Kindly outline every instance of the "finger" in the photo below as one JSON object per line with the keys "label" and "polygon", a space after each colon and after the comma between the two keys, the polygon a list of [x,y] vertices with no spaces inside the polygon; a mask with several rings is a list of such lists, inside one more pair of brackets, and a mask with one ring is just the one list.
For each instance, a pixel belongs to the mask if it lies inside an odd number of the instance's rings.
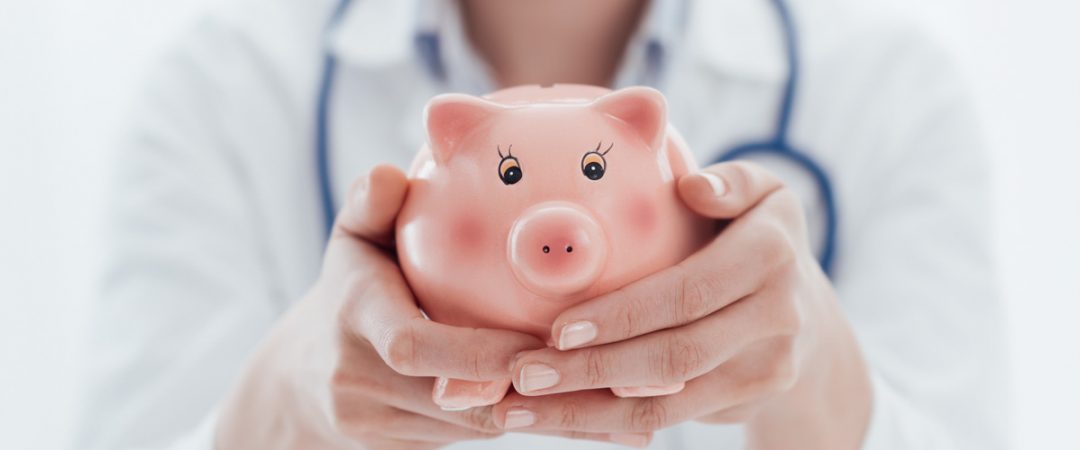
{"label": "finger", "polygon": [[435,443],[445,443],[466,440],[489,439],[499,436],[502,432],[498,430],[481,431],[460,426],[396,408],[388,407],[375,410],[369,408],[339,412],[337,428],[346,435],[364,441],[374,438]]}
{"label": "finger", "polygon": [[696,421],[709,424],[734,424],[745,423],[758,413],[758,412],[764,405],[765,401],[752,401],[747,403],[741,404],[714,412],[695,419]]}
{"label": "finger", "polygon": [[694,417],[686,407],[690,405],[681,394],[664,397],[632,398],[620,398],[613,395],[606,389],[537,397],[525,397],[512,393],[492,411],[498,425],[509,431],[524,431],[529,432],[543,430],[580,431],[591,433],[649,433]]}
{"label": "finger", "polygon": [[618,387],[611,388],[613,394],[621,398],[638,397],[647,397],[668,395],[680,392],[685,388],[685,382],[681,382],[675,384],[659,386]]}
{"label": "finger", "polygon": [[435,382],[432,394],[432,398],[436,405],[445,410],[462,410],[475,407],[493,405],[502,400],[506,393],[511,383],[510,379],[480,382],[450,379],[443,377],[438,377]]}
{"label": "finger", "polygon": [[423,316],[399,270],[383,270],[374,277],[370,274],[361,274],[348,281],[347,295],[351,300],[342,311],[343,327],[359,339],[370,343],[385,363],[399,373],[412,376],[439,376],[471,381],[489,381],[510,378],[509,367],[512,357],[520,351],[545,347],[543,342],[527,334],[501,330],[457,327],[430,321]]}
{"label": "finger", "polygon": [[[491,415],[491,407],[478,407],[456,411],[442,409],[432,400],[433,378],[402,376],[384,364],[365,364],[358,362],[354,366],[337,372],[332,381],[335,404],[355,402],[368,403],[375,402],[460,426],[487,433],[498,432]],[[345,361],[359,361],[370,360],[374,355],[363,356],[363,348],[351,347],[341,358]],[[369,348],[366,352],[374,352]]]}
{"label": "finger", "polygon": [[520,333],[500,330],[456,327],[433,322],[421,317],[415,305],[398,305],[380,304],[365,309],[366,314],[358,319],[360,332],[370,341],[386,364],[399,373],[411,376],[439,376],[470,381],[492,381],[510,378],[509,367],[513,356],[521,351],[543,347],[543,343],[534,337]]}
{"label": "finger", "polygon": [[[344,328],[360,339],[369,341],[386,363],[402,374],[417,376],[441,376],[474,381],[486,381],[508,378],[507,368],[513,355],[524,349],[543,347],[542,343],[528,335],[506,331],[452,327],[427,320],[420,311],[398,267],[385,259],[371,259],[370,247],[354,239],[337,239],[328,252],[328,258],[343,257],[350,260],[341,266],[354,268],[350,274],[338,274],[346,278],[342,294],[346,300],[345,306],[340,309]],[[335,236],[387,243],[392,240],[394,222],[406,194],[408,183],[402,171],[382,164],[357,181],[335,224]]]}
{"label": "finger", "polygon": [[[444,446],[444,444],[433,443],[387,438],[370,438],[364,440],[362,448],[381,449],[406,450],[434,450]],[[345,448],[355,448],[356,442],[350,442],[345,445],[352,445],[353,447],[346,446]]]}
{"label": "finger", "polygon": [[400,410],[396,410],[390,414],[382,424],[385,428],[385,435],[390,437],[407,440],[412,440],[424,442],[447,443],[468,440],[474,440],[491,439],[502,435],[503,431],[482,431],[435,419],[414,413]]}
{"label": "finger", "polygon": [[[688,420],[706,417],[719,411],[739,411],[742,405],[756,404],[779,392],[789,389],[793,380],[790,362],[790,340],[774,339],[755,344],[755,351],[749,351],[708,373],[687,383],[683,392],[666,396],[638,398],[620,398],[605,390],[594,390],[530,397],[511,392],[492,412],[496,425],[504,429],[517,431],[552,430],[574,430],[595,433],[639,433],[659,430]],[[513,419],[528,416],[529,420]]]}
{"label": "finger", "polygon": [[735,220],[707,246],[675,265],[610,293],[576,305],[562,312],[553,322],[551,333],[556,346],[561,350],[618,341],[695,321],[757,291],[777,274],[792,268],[800,254],[812,258],[809,247],[800,236],[805,236],[805,225],[797,198],[789,190],[781,189],[762,201],[758,207]]}
{"label": "finger", "polygon": [[[758,341],[780,335],[791,335],[799,329],[801,320],[791,301],[785,298],[783,286],[776,286],[750,296],[699,320],[681,327],[663,330],[630,339],[602,345],[565,351],[550,348],[524,352],[516,358],[514,366],[514,383],[516,390],[524,395],[537,395],[605,388],[633,388],[627,394],[634,396],[677,393],[679,384],[712,370]],[[641,390],[642,386],[673,387],[665,392]]]}
{"label": "finger", "polygon": [[578,431],[554,430],[538,430],[527,432],[533,434],[555,436],[578,440],[585,440],[616,443],[625,446],[637,448],[643,448],[648,446],[652,439],[654,433],[594,433]]}
{"label": "finger", "polygon": [[345,202],[338,214],[331,237],[346,235],[366,240],[373,243],[386,246],[392,243],[396,218],[404,202],[408,188],[408,179],[400,169],[390,165],[378,165],[367,174],[356,179],[351,186]]}
{"label": "finger", "polygon": [[734,161],[712,165],[698,172],[683,176],[678,183],[678,189],[681,197],[688,207],[699,214],[716,219],[733,219],[742,215],[770,194],[784,186],[779,178],[759,165],[744,161]]}
{"label": "finger", "polygon": [[713,313],[758,290],[774,269],[784,262],[787,257],[785,246],[791,241],[775,227],[753,220],[735,222],[706,247],[678,264],[609,293],[568,308],[554,320],[551,332],[557,348],[563,350],[610,343],[689,323]]}

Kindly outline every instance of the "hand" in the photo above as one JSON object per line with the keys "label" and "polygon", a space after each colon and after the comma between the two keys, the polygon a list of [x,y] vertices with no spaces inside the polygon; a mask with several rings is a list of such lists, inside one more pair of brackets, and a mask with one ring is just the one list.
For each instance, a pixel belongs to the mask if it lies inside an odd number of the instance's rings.
{"label": "hand", "polygon": [[[503,433],[494,424],[490,406],[450,412],[432,402],[433,377],[452,378],[458,391],[468,391],[470,382],[481,383],[510,378],[509,365],[516,352],[546,346],[533,336],[508,331],[454,327],[425,320],[390,252],[395,220],[405,198],[408,182],[400,170],[382,165],[353,185],[345,205],[339,214],[325,252],[322,273],[312,289],[276,325],[260,345],[223,408],[217,424],[216,447],[232,449],[327,448],[428,449],[463,440],[492,438]],[[574,431],[538,431],[538,433],[590,440],[617,441],[621,436]]]}
{"label": "hand", "polygon": [[[591,432],[648,432],[693,419],[709,423],[744,423],[750,448],[858,449],[868,420],[871,398],[869,379],[857,345],[830,284],[809,248],[803,212],[795,196],[766,170],[747,162],[718,164],[679,180],[679,193],[687,205],[701,215],[729,222],[709,245],[677,265],[618,290],[568,309],[555,320],[552,331],[557,347],[520,353],[513,364],[514,384],[520,394],[509,395],[494,409],[496,423],[503,429],[568,430]],[[621,397],[601,388],[613,388]]]}
{"label": "hand", "polygon": [[217,442],[219,448],[355,448],[358,442],[364,448],[433,448],[456,441],[491,438],[502,433],[493,423],[489,407],[460,411],[443,411],[432,400],[433,375],[480,381],[509,378],[508,365],[516,352],[545,345],[529,335],[505,331],[457,328],[424,319],[390,253],[395,219],[409,186],[404,175],[396,169],[382,165],[355,183],[334,227],[325,254],[321,275],[311,290],[279,322],[261,344],[225,406],[218,423]]}

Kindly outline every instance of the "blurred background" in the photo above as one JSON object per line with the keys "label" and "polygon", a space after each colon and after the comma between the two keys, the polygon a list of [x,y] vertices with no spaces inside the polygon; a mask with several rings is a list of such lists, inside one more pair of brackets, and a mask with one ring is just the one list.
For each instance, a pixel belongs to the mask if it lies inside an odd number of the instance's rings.
{"label": "blurred background", "polygon": [[[0,307],[0,449],[68,448],[85,354],[80,354],[83,320],[103,249],[97,239],[106,180],[112,167],[110,147],[123,127],[133,91],[162,47],[198,13],[216,0],[0,0]],[[1020,449],[1080,449],[1080,435],[1074,431],[1080,416],[1080,202],[1080,142],[1074,134],[1080,123],[1080,3],[1066,0],[867,0],[919,21],[954,53],[964,67],[980,105],[986,134],[996,163],[997,247],[1006,302],[1012,370],[1014,445]]]}

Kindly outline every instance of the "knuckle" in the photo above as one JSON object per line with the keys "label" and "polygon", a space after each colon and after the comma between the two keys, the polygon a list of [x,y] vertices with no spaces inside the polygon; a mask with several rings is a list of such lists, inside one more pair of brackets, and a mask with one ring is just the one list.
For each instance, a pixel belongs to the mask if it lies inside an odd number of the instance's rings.
{"label": "knuckle", "polygon": [[679,284],[678,297],[672,303],[675,309],[674,314],[676,321],[681,324],[695,320],[709,314],[711,310],[712,293],[716,283],[706,276],[683,276]]}
{"label": "knuckle", "polygon": [[634,336],[641,334],[643,326],[639,311],[642,310],[644,300],[638,297],[634,297],[620,303],[614,317],[617,318],[618,323],[621,323],[624,331],[624,336]]}
{"label": "knuckle", "polygon": [[562,402],[559,408],[559,417],[558,422],[560,427],[564,429],[582,429],[587,427],[585,421],[581,403],[575,401],[569,400]]}
{"label": "knuckle", "polygon": [[590,348],[584,350],[584,365],[583,372],[587,382],[590,387],[601,387],[603,383],[608,382],[608,368],[611,367],[611,357],[606,354],[603,350],[599,349]]}
{"label": "knuckle", "polygon": [[361,271],[356,270],[348,274],[345,278],[343,282],[341,294],[343,295],[346,305],[353,303],[357,300],[365,297],[371,285],[369,277]]}
{"label": "knuckle", "polygon": [[469,372],[474,379],[484,379],[484,362],[488,359],[480,352],[471,352],[469,356],[469,362],[468,364]]}
{"label": "knuckle", "polygon": [[760,241],[758,247],[760,254],[764,261],[766,267],[775,271],[782,271],[795,265],[797,255],[794,244],[788,232],[782,224],[774,220],[766,220],[758,226],[758,237]]}
{"label": "knuckle", "polygon": [[702,350],[696,343],[678,333],[672,333],[659,350],[659,378],[661,384],[672,384],[685,381],[694,375],[701,367],[704,357]]}
{"label": "knuckle", "polygon": [[408,325],[391,328],[383,339],[383,356],[387,365],[397,372],[406,375],[415,375],[417,370],[416,364],[418,343],[419,338],[413,326]]}
{"label": "knuckle", "polygon": [[638,399],[630,410],[630,415],[628,418],[628,424],[631,430],[636,431],[654,431],[665,427],[668,423],[668,415],[666,407],[662,402],[662,397],[649,397]]}
{"label": "knuckle", "polygon": [[460,412],[463,416],[463,420],[467,427],[479,431],[486,433],[497,433],[501,431],[494,422],[491,406],[479,408],[473,408]]}
{"label": "knuckle", "polygon": [[338,318],[341,328],[349,334],[356,335],[360,324],[356,323],[360,315],[357,310],[360,308],[360,300],[366,296],[370,288],[370,284],[367,278],[363,273],[355,272],[348,275],[343,282],[341,289],[342,301],[341,306],[338,311]]}
{"label": "knuckle", "polygon": [[774,318],[776,325],[779,329],[781,335],[790,336],[799,335],[805,325],[805,316],[798,298],[798,293],[787,291],[778,298],[780,304],[778,310],[775,314]]}
{"label": "knuckle", "polygon": [[466,358],[467,369],[474,379],[484,379],[484,376],[486,364],[492,360],[493,355],[489,355],[487,351],[485,351],[485,347],[477,347],[479,348],[468,349]]}
{"label": "knuckle", "polygon": [[805,220],[805,216],[800,199],[795,192],[790,189],[782,189],[774,193],[773,198],[777,216],[786,223],[793,224],[801,223]]}
{"label": "knuckle", "polygon": [[784,338],[779,342],[777,355],[773,362],[770,380],[770,387],[773,392],[785,392],[793,388],[798,378],[798,365],[796,359],[796,354],[794,350],[795,340],[790,338]]}
{"label": "knuckle", "polygon": [[724,175],[732,190],[741,193],[748,193],[752,184],[753,176],[755,169],[753,164],[745,161],[735,161],[730,162]]}

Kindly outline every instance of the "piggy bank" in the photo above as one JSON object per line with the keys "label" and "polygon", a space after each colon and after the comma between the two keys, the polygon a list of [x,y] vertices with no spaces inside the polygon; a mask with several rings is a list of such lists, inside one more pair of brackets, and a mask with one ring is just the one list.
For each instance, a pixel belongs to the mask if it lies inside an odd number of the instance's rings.
{"label": "piggy bank", "polygon": [[[411,165],[409,191],[396,225],[399,264],[419,303],[430,319],[450,325],[518,330],[548,341],[553,319],[569,306],[611,291],[677,263],[702,246],[713,231],[711,222],[691,212],[678,197],[676,180],[697,168],[684,142],[667,120],[665,98],[657,91],[643,86],[616,90],[581,85],[511,87],[482,97],[450,93],[432,98],[425,111],[428,140]],[[486,386],[489,403],[498,402],[510,381]],[[447,388],[447,380],[440,380],[436,390]]]}

